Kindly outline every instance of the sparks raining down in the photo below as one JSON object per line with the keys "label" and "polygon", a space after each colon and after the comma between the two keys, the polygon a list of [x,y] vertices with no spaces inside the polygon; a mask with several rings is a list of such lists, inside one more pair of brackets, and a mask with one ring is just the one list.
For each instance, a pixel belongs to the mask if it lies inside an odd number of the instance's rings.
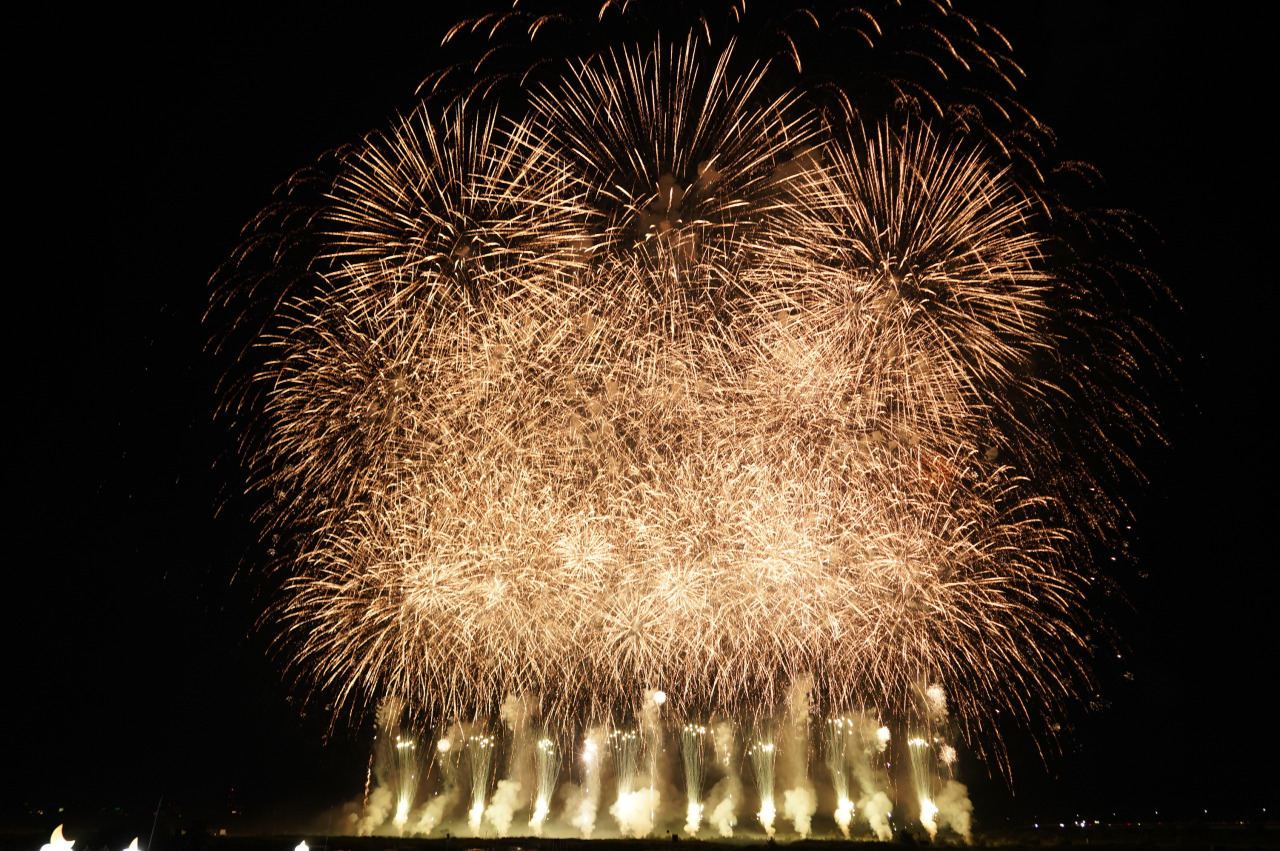
{"label": "sparks raining down", "polygon": [[[611,722],[645,686],[665,689],[683,717],[725,717],[757,733],[748,749],[765,831],[773,833],[776,734],[784,810],[803,836],[817,806],[807,759],[810,711],[832,717],[824,745],[842,830],[862,811],[877,836],[889,829],[881,717],[939,762],[921,684],[945,685],[949,721],[967,746],[1005,766],[994,714],[1039,732],[1090,683],[1089,551],[1122,519],[1114,475],[1133,466],[1118,445],[1152,433],[1136,375],[1149,350],[1127,320],[1098,308],[1120,277],[1057,226],[1081,220],[1054,193],[1045,130],[1012,101],[1007,46],[990,28],[929,3],[845,10],[845,75],[810,76],[802,49],[825,22],[809,13],[802,34],[772,27],[789,46],[775,59],[710,26],[638,36],[508,74],[497,58],[521,55],[501,35],[519,28],[536,41],[565,17],[519,10],[454,28],[449,49],[465,50],[466,33],[491,33],[469,87],[433,74],[415,111],[337,155],[310,209],[303,177],[258,223],[249,247],[219,280],[212,317],[234,316],[221,344],[259,364],[227,407],[258,414],[244,444],[263,525],[285,567],[276,610],[289,660],[304,686],[356,714],[392,696],[416,719],[494,718],[505,694],[532,695],[545,726],[586,730],[568,820],[590,834],[601,797],[600,761],[610,753],[620,830],[642,836],[657,807],[662,724],[644,725],[662,704],[649,696],[628,727]],[[511,804],[488,811],[508,824],[517,801],[540,830],[560,767],[556,739],[529,736],[529,775],[500,781]],[[478,720],[451,744],[471,780],[469,823],[478,832],[489,792],[494,741]],[[703,820],[704,731],[682,735],[690,834]],[[884,56],[928,58],[925,71],[873,65]],[[268,271],[253,266],[275,227],[281,236]],[[597,24],[639,12],[606,2]],[[988,94],[963,69],[998,80]],[[920,807],[947,792],[929,786]]]}

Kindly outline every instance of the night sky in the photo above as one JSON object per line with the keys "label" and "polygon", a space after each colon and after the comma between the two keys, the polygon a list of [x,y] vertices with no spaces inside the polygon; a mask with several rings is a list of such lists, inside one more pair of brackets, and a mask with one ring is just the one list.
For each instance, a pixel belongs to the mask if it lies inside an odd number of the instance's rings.
{"label": "night sky", "polygon": [[[219,369],[204,353],[207,280],[238,244],[240,230],[293,171],[409,109],[447,20],[438,13],[359,12],[359,19],[298,11],[166,21],[102,10],[32,30],[41,57],[15,85],[20,127],[11,137],[19,194],[9,270],[12,484],[3,626],[9,652],[0,818],[53,826],[61,817],[31,815],[38,810],[151,812],[162,795],[168,808],[221,825],[230,802],[253,817],[318,810],[359,795],[370,731],[330,730],[321,712],[302,718],[255,622],[261,607],[248,555],[251,530],[234,499],[216,516],[227,483],[214,462],[231,444],[211,420]],[[1275,363],[1269,305],[1273,142],[1262,130],[1260,23],[1200,4],[1064,2],[965,5],[1003,30],[1027,74],[1019,99],[1058,133],[1060,157],[1094,163],[1106,179],[1099,203],[1133,210],[1152,223],[1142,245],[1176,300],[1150,316],[1177,350],[1176,381],[1158,385],[1169,444],[1143,452],[1150,486],[1131,497],[1138,520],[1133,555],[1115,571],[1130,602],[1111,613],[1128,644],[1123,658],[1102,669],[1103,689],[1095,711],[1077,711],[1063,750],[1044,766],[1025,747],[1015,751],[1015,795],[981,776],[971,777],[980,823],[1047,817],[1251,817],[1278,805],[1272,751],[1276,638],[1273,534],[1273,420],[1262,413]]]}

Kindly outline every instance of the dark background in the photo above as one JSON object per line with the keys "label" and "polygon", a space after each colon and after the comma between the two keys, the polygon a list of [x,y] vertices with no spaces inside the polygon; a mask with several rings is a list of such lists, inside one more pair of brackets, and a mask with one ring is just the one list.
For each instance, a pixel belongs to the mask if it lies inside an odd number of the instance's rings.
{"label": "dark background", "polygon": [[[11,34],[33,57],[10,74],[11,148],[9,305],[11,503],[2,626],[9,651],[0,778],[0,817],[42,828],[107,811],[149,815],[162,798],[167,818],[205,819],[210,825],[307,812],[359,797],[370,731],[328,730],[328,718],[301,716],[267,653],[268,636],[256,631],[256,583],[239,571],[248,525],[232,511],[216,517],[221,481],[211,465],[227,438],[210,423],[218,370],[202,352],[207,279],[238,244],[239,231],[290,173],[411,107],[446,20],[441,13],[274,11],[238,15],[222,10],[168,20],[103,8]],[[1273,136],[1264,133],[1262,24],[1228,5],[1060,0],[1042,3],[979,2],[962,7],[1000,27],[1027,73],[1018,97],[1058,133],[1060,156],[1092,162],[1108,180],[1100,198],[1149,219],[1148,260],[1179,302],[1152,317],[1178,350],[1178,385],[1159,385],[1169,445],[1143,454],[1151,485],[1132,499],[1138,519],[1134,560],[1117,568],[1131,605],[1113,613],[1128,644],[1093,712],[1078,711],[1062,753],[1042,762],[1026,748],[1015,749],[1015,794],[970,769],[979,823],[1072,818],[1258,818],[1274,809],[1275,556],[1270,554],[1274,424],[1261,407],[1276,385],[1272,372]]]}

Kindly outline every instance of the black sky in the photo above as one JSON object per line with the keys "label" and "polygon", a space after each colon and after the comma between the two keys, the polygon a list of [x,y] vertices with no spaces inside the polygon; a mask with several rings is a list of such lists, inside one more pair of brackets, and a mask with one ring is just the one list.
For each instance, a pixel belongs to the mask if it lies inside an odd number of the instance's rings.
{"label": "black sky", "polygon": [[[21,129],[13,134],[20,226],[10,245],[12,500],[4,627],[11,652],[1,815],[13,818],[34,808],[120,806],[148,812],[160,797],[193,811],[218,807],[230,793],[253,813],[286,808],[291,800],[335,803],[361,785],[368,738],[342,731],[327,739],[324,718],[299,718],[255,624],[254,582],[232,579],[243,551],[244,518],[214,515],[220,483],[211,463],[225,440],[209,421],[217,375],[202,351],[206,281],[238,244],[238,232],[290,173],[413,106],[413,88],[432,66],[443,18],[364,9],[357,18],[296,10],[166,21],[102,9],[28,33],[38,52],[15,96]],[[1016,799],[991,805],[1000,814],[1102,812],[1251,815],[1278,802],[1260,742],[1275,724],[1268,683],[1275,678],[1275,556],[1270,549],[1274,426],[1262,409],[1275,387],[1271,300],[1272,143],[1264,134],[1262,40],[1233,11],[1159,2],[987,2],[966,6],[1004,31],[1028,76],[1019,98],[1058,133],[1060,155],[1090,161],[1105,175],[1104,203],[1133,210],[1152,223],[1148,258],[1181,305],[1152,317],[1177,348],[1180,389],[1161,386],[1170,447],[1153,447],[1145,460],[1151,484],[1136,500],[1138,559],[1117,569],[1134,608],[1118,615],[1130,650],[1105,677],[1106,710],[1079,714],[1064,755],[1018,765]]]}

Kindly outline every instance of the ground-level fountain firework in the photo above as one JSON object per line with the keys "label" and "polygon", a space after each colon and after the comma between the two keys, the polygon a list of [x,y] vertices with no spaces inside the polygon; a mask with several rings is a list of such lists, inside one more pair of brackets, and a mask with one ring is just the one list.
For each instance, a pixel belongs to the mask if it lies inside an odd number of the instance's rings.
{"label": "ground-level fountain firework", "polygon": [[[811,715],[810,680],[803,679],[791,688],[777,714],[757,718],[749,728],[725,716],[703,723],[680,718],[661,690],[640,694],[634,717],[621,714],[583,726],[534,724],[537,702],[511,695],[503,702],[501,731],[483,720],[453,723],[433,732],[419,731],[421,750],[403,725],[394,700],[379,715],[379,741],[387,742],[376,764],[377,780],[349,825],[358,834],[514,836],[562,835],[644,837],[663,831],[695,837],[792,836],[804,839],[823,832],[817,821],[846,838],[861,836],[888,842],[898,830],[918,829],[967,841],[972,838],[967,790],[951,776],[956,757],[941,686],[928,686],[905,742],[899,742],[876,714],[865,709],[826,719],[825,726]],[[430,777],[429,791],[418,792],[420,777]]]}
{"label": "ground-level fountain firework", "polygon": [[[783,823],[804,837],[822,805],[838,830],[888,837],[895,809],[929,829],[969,835],[967,797],[952,773],[957,742],[1000,763],[1004,747],[992,715],[1041,730],[1090,682],[1089,545],[1119,518],[1108,476],[1129,462],[1111,438],[1141,434],[1148,415],[1126,384],[1144,350],[1124,320],[1103,310],[1097,263],[1054,229],[1075,220],[1043,177],[1042,129],[1000,91],[922,83],[905,67],[866,68],[852,55],[846,77],[806,78],[797,34],[774,27],[786,59],[758,56],[711,26],[708,12],[698,27],[615,43],[509,74],[476,70],[468,86],[450,88],[446,73],[412,114],[338,154],[323,175],[304,178],[262,220],[214,299],[257,366],[231,408],[255,413],[245,452],[283,577],[274,607],[286,655],[304,687],[358,716],[379,706],[386,756],[360,826],[426,832],[461,817],[473,832],[539,832],[554,821],[590,836],[607,816],[623,835],[646,835],[678,809],[682,830],[730,835],[748,817],[771,837]],[[935,4],[913,9],[842,8],[831,17],[887,55],[982,67],[1008,83],[1004,45],[975,22]],[[500,33],[525,25],[530,38],[571,17],[521,7],[452,31],[492,33],[483,55],[503,55]],[[251,273],[259,246],[272,248],[266,272]],[[1085,462],[1098,448],[1112,456],[1099,474]],[[723,17],[745,28],[746,10],[730,2]],[[598,20],[636,12],[606,2]],[[416,800],[429,764],[434,792]]]}

